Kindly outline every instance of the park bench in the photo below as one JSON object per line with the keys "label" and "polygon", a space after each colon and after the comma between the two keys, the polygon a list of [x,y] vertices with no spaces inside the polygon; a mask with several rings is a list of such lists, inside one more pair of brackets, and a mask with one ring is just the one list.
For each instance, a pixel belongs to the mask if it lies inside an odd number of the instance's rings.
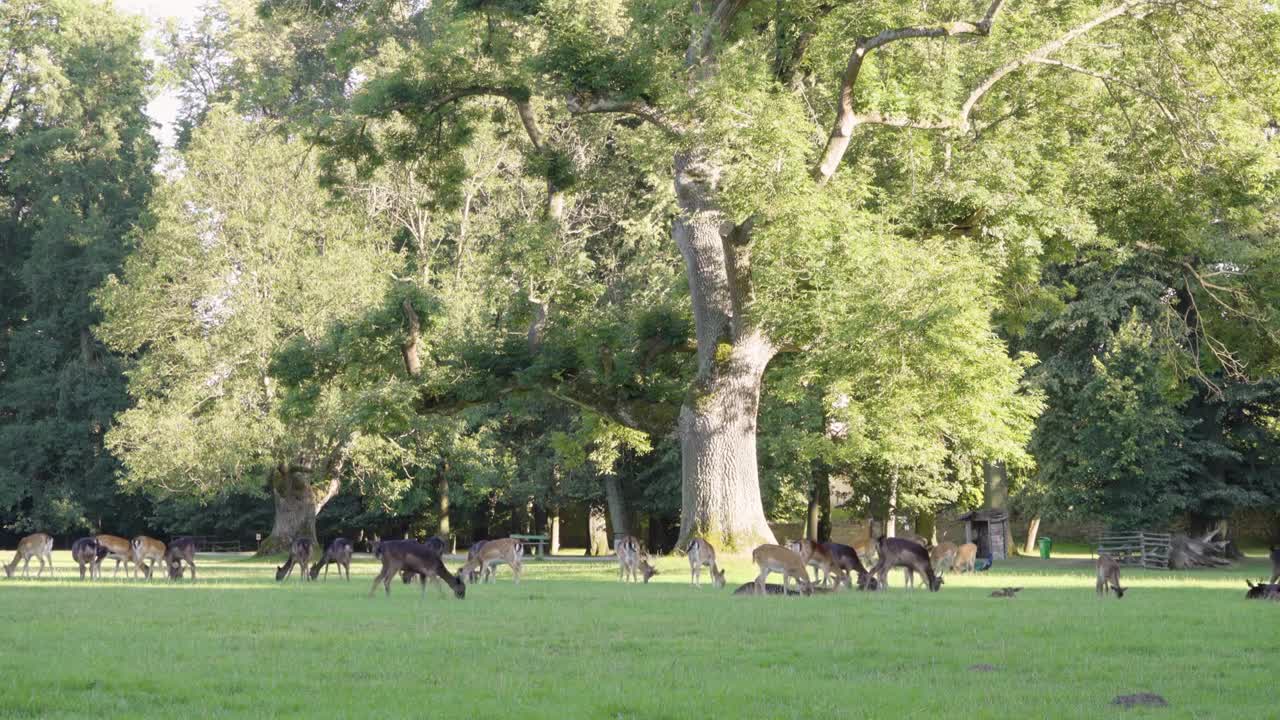
{"label": "park bench", "polygon": [[549,536],[545,535],[521,534],[513,534],[509,536],[513,539],[519,540],[526,545],[532,545],[536,550],[536,554],[540,559],[546,556],[546,546],[549,541]]}

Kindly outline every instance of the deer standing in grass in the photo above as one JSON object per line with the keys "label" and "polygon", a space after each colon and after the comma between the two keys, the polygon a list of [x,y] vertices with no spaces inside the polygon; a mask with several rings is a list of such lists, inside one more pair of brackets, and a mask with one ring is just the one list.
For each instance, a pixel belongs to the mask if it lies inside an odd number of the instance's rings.
{"label": "deer standing in grass", "polygon": [[1105,597],[1108,588],[1114,592],[1117,598],[1123,598],[1126,588],[1121,587],[1119,578],[1120,568],[1118,563],[1108,555],[1099,555],[1096,563],[1097,567],[1096,593],[1100,597]]}
{"label": "deer standing in grass", "polygon": [[349,568],[354,549],[353,543],[345,538],[336,538],[330,543],[321,559],[310,568],[310,578],[314,580],[318,579],[320,568],[324,568],[326,581],[330,563],[338,566],[338,574],[341,578],[344,568],[346,572],[346,579],[350,582],[350,575]]}
{"label": "deer standing in grass", "polygon": [[851,573],[857,573],[857,588],[865,591],[871,583],[870,576],[860,559],[856,550],[852,546],[831,542],[822,544],[831,557],[841,575],[837,580],[837,584],[842,580],[847,588],[852,588]]}
{"label": "deer standing in grass", "polygon": [[615,551],[620,567],[620,581],[626,582],[628,579],[633,582],[637,581],[642,575],[644,584],[648,582],[652,576],[658,574],[657,570],[649,564],[647,555],[638,539],[633,536],[627,535],[618,540]]}
{"label": "deer standing in grass", "polygon": [[494,578],[496,565],[506,564],[511,567],[515,584],[519,583],[522,572],[523,546],[521,541],[509,538],[486,541],[480,549],[475,552],[474,556],[469,555],[468,559],[457,574],[462,578],[466,578],[475,570],[483,570],[482,575],[485,582],[491,582]]}
{"label": "deer standing in grass", "polygon": [[689,545],[687,555],[691,570],[691,584],[700,587],[702,567],[706,566],[710,567],[714,587],[718,589],[725,587],[725,571],[718,568],[716,561],[716,553],[714,547],[708,542],[701,538],[695,538]]}
{"label": "deer standing in grass", "polygon": [[974,572],[976,564],[977,545],[973,543],[966,543],[958,546],[953,565],[954,570],[961,573],[968,572]]}
{"label": "deer standing in grass", "polygon": [[777,572],[783,575],[782,585],[784,593],[789,590],[789,580],[796,580],[803,595],[813,595],[813,588],[808,573],[807,566],[799,554],[787,548],[777,545],[766,544],[756,547],[752,554],[752,559],[761,571],[755,580],[756,594],[766,594],[766,580],[769,574]]}
{"label": "deer standing in grass", "polygon": [[923,545],[904,538],[889,538],[881,537],[878,542],[879,561],[870,572],[875,576],[879,588],[886,588],[888,572],[895,567],[904,567],[906,575],[906,584],[908,588],[914,587],[914,574],[919,573],[927,580],[930,591],[937,592],[943,583],[942,578],[936,575],[931,564],[929,556]]}
{"label": "deer standing in grass", "polygon": [[196,567],[194,560],[196,549],[196,542],[194,538],[188,537],[180,537],[171,541],[166,549],[164,559],[168,572],[169,579],[178,580],[183,576],[184,570],[183,563],[190,567],[193,582],[196,580]]}
{"label": "deer standing in grass", "polygon": [[813,568],[813,582],[819,582],[819,572],[822,572],[820,585],[826,587],[834,576],[834,584],[837,589],[843,584],[845,577],[838,562],[835,559],[826,545],[809,539],[803,539],[789,543],[786,547],[799,555],[806,566]]}
{"label": "deer standing in grass", "polygon": [[[928,550],[931,564],[936,574],[940,576],[954,567],[959,549],[955,543],[949,542],[942,542]],[[976,545],[974,548],[976,554]]]}
{"label": "deer standing in grass", "polygon": [[104,534],[98,534],[93,537],[98,543],[108,549],[108,558],[114,559],[116,563],[113,573],[113,578],[117,576],[123,562],[126,575],[130,570],[130,565],[133,561],[132,556],[132,548],[130,540],[119,536]]}
{"label": "deer standing in grass", "polygon": [[6,577],[12,577],[18,563],[23,561],[23,577],[29,577],[29,561],[34,557],[40,561],[40,567],[37,573],[37,578],[41,576],[45,568],[46,560],[52,577],[53,569],[51,554],[54,539],[49,535],[44,533],[34,533],[24,537],[19,541],[13,560],[4,566]]}
{"label": "deer standing in grass", "polygon": [[106,557],[109,552],[108,548],[100,543],[94,537],[86,537],[75,540],[71,548],[72,559],[79,565],[80,578],[84,581],[87,565],[89,572],[89,579],[99,579],[101,574],[100,567],[101,560]]}
{"label": "deer standing in grass", "polygon": [[290,575],[295,565],[299,567],[299,573],[300,581],[306,581],[308,564],[313,550],[313,541],[309,538],[304,537],[295,539],[291,544],[289,556],[285,564],[277,568],[276,581],[282,581]]}
{"label": "deer standing in grass", "polygon": [[146,579],[151,579],[156,564],[163,562],[167,546],[162,542],[146,536],[137,536],[130,541],[131,555],[134,565],[134,577],[140,569]]}
{"label": "deer standing in grass", "polygon": [[455,596],[462,600],[465,596],[465,585],[460,574],[456,576],[450,573],[442,561],[440,554],[425,545],[413,540],[382,541],[375,549],[375,556],[382,561],[382,567],[371,587],[369,597],[373,597],[379,582],[383,584],[386,595],[390,594],[391,579],[397,574],[407,569],[424,578],[422,585],[422,593],[425,597],[426,579],[432,577],[438,577],[453,589]]}

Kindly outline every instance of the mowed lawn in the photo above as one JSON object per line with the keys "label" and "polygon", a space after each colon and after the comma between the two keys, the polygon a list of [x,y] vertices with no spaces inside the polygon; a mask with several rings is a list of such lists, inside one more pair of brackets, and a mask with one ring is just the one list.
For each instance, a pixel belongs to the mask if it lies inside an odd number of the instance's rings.
{"label": "mowed lawn", "polygon": [[[1262,577],[1270,569],[1257,557],[1228,570],[1180,573],[1130,572],[1123,578],[1132,591],[1122,600],[1096,600],[1089,560],[1014,560],[973,576],[949,576],[942,592],[905,591],[899,574],[888,592],[793,598],[732,597],[729,590],[754,575],[745,559],[728,563],[730,589],[690,588],[684,559],[663,559],[650,585],[620,585],[614,564],[527,560],[524,582],[514,586],[504,566],[496,584],[469,587],[465,601],[394,582],[391,597],[366,598],[376,567],[368,558],[355,565],[352,582],[275,583],[272,564],[243,557],[199,557],[199,582],[113,581],[79,582],[66,552],[55,553],[58,579],[0,581],[0,717],[213,717],[688,718],[919,718],[1182,717],[1276,716],[1280,603],[1244,601],[1244,577]],[[1168,700],[1168,708],[1121,710],[1110,705],[1113,696],[1153,692]],[[991,599],[988,592],[1010,584],[1027,588],[1014,600]]]}

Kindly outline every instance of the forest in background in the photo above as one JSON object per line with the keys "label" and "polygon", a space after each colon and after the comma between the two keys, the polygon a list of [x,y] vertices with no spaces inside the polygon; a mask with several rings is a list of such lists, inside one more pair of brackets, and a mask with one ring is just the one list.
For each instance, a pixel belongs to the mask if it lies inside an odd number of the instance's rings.
{"label": "forest in background", "polygon": [[[734,548],[773,538],[765,521],[806,522],[817,537],[828,531],[832,505],[927,533],[935,514],[983,506],[1012,509],[1026,518],[1099,520],[1117,528],[1208,527],[1243,511],[1269,515],[1280,532],[1280,74],[1280,12],[1258,0],[752,2],[748,0],[218,0],[196,24],[148,36],[142,22],[97,2],[17,0],[0,6],[0,528],[4,532],[205,534],[248,539],[262,532],[269,550],[301,533],[452,534],[468,539],[574,521],[607,553],[608,533],[646,531],[650,544],[669,549],[697,533]],[[183,101],[178,148],[161,154],[142,108],[159,85],[178,88]]]}

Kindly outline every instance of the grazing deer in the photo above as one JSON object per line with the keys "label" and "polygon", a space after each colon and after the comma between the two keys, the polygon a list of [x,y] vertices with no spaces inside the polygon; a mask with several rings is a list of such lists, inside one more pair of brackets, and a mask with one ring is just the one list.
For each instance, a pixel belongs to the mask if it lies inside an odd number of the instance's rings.
{"label": "grazing deer", "polygon": [[196,549],[196,542],[194,538],[188,537],[180,537],[171,541],[165,551],[164,560],[168,570],[168,575],[171,580],[178,580],[184,575],[183,563],[185,562],[190,568],[192,575],[192,580],[196,581],[196,567],[194,560]]}
{"label": "grazing deer", "polygon": [[300,581],[305,581],[307,577],[307,568],[313,548],[313,541],[306,537],[296,538],[291,544],[289,556],[285,564],[277,568],[276,581],[282,581],[289,576],[295,565],[299,566],[299,573]]}
{"label": "grazing deer", "polygon": [[885,588],[888,572],[895,567],[904,567],[906,574],[906,583],[908,588],[914,587],[914,574],[919,573],[927,580],[930,591],[937,592],[943,583],[942,578],[936,575],[930,562],[929,555],[923,546],[913,541],[902,538],[891,538],[881,537],[878,541],[879,560],[870,572],[876,577],[878,587]]}
{"label": "grazing deer", "polygon": [[422,592],[425,597],[426,579],[432,577],[438,577],[453,589],[455,596],[462,600],[465,596],[465,585],[460,574],[456,576],[450,573],[444,564],[439,553],[427,546],[414,540],[381,541],[375,549],[375,556],[382,561],[382,567],[371,587],[369,597],[373,597],[379,582],[383,584],[386,595],[390,594],[391,579],[397,574],[407,569],[423,577]]}
{"label": "grazing deer", "polygon": [[483,568],[484,582],[493,581],[496,566],[505,563],[511,567],[515,584],[519,583],[522,572],[523,544],[518,540],[509,538],[486,541],[473,555],[469,554],[468,560],[458,572],[459,577],[466,578],[475,570]]}
{"label": "grazing deer", "polygon": [[127,575],[129,572],[132,561],[132,548],[131,543],[128,539],[118,536],[106,534],[98,534],[93,537],[101,545],[105,546],[108,550],[108,557],[116,561],[113,578],[117,576],[122,562]]}
{"label": "grazing deer", "polygon": [[714,547],[707,541],[701,538],[696,538],[690,542],[688,549],[688,559],[691,570],[691,584],[700,587],[702,567],[706,566],[710,567],[714,587],[718,589],[725,587],[725,571],[718,568],[716,561],[716,553]]}
{"label": "grazing deer", "polygon": [[1246,599],[1263,599],[1280,600],[1280,584],[1273,583],[1265,583],[1261,580],[1256,584],[1247,579],[1246,582],[1249,588],[1246,595]]}
{"label": "grazing deer", "polygon": [[80,579],[85,580],[86,565],[88,566],[90,579],[99,579],[101,574],[100,567],[101,560],[107,556],[109,552],[108,547],[99,543],[94,537],[84,537],[76,540],[73,544],[71,550],[72,559],[79,565]]}
{"label": "grazing deer", "polygon": [[40,568],[37,573],[37,577],[41,577],[47,561],[52,577],[53,569],[51,554],[54,539],[49,535],[44,533],[35,533],[23,537],[19,542],[15,554],[11,563],[4,565],[6,578],[11,578],[19,562],[23,561],[23,577],[29,577],[29,561],[34,557],[40,561]]}
{"label": "grazing deer", "polygon": [[627,535],[618,540],[615,551],[620,567],[620,581],[637,581],[639,575],[643,577],[643,582],[647,584],[652,576],[658,574],[657,570],[648,563],[648,557],[638,539],[633,536]]}
{"label": "grazing deer", "polygon": [[818,572],[822,572],[821,586],[826,586],[833,575],[837,588],[842,582],[842,575],[838,565],[827,548],[823,544],[807,539],[789,542],[786,547],[799,555],[807,567],[813,567],[813,581],[818,582]]}
{"label": "grazing deer", "polygon": [[851,573],[857,573],[857,586],[859,590],[866,590],[873,582],[868,572],[861,561],[855,548],[840,543],[828,542],[823,544],[837,566],[846,587],[852,588]]}
{"label": "grazing deer", "polygon": [[1270,552],[1270,556],[1273,568],[1273,573],[1269,584],[1276,584],[1280,579],[1280,547],[1273,547]]}
{"label": "grazing deer", "polygon": [[[943,542],[929,549],[929,555],[931,564],[936,574],[940,576],[954,567],[959,549],[955,543],[949,542]],[[976,555],[976,544],[974,548]]]}
{"label": "grazing deer", "polygon": [[[436,535],[420,543],[426,547],[436,552],[443,558],[445,554],[445,541]],[[421,575],[408,568],[402,568],[401,573],[402,579],[405,584],[409,584],[416,578],[421,578],[422,582],[427,583],[429,578]],[[480,573],[472,571],[472,576],[478,576]]]}
{"label": "grazing deer", "polygon": [[783,589],[788,590],[788,580],[794,579],[798,582],[802,595],[813,595],[813,588],[808,575],[807,567],[798,553],[779,545],[763,544],[754,549],[752,555],[753,561],[761,570],[755,581],[758,594],[766,594],[765,581],[770,573],[777,572],[783,575]]}
{"label": "grazing deer", "polygon": [[310,579],[316,580],[322,567],[324,568],[326,581],[329,564],[337,564],[340,578],[345,568],[346,574],[346,579],[350,581],[349,567],[354,549],[354,545],[349,539],[339,537],[335,539],[330,543],[321,559],[310,568]]}
{"label": "grazing deer", "polygon": [[973,543],[966,543],[959,546],[956,553],[953,568],[956,571],[962,573],[975,571],[977,549],[977,545]]}
{"label": "grazing deer", "polygon": [[151,579],[155,565],[163,561],[167,545],[155,539],[145,536],[137,536],[130,541],[131,555],[134,565],[134,577],[141,569],[145,578]]}
{"label": "grazing deer", "polygon": [[1115,593],[1117,598],[1123,598],[1126,588],[1120,587],[1120,566],[1114,559],[1107,555],[1099,555],[1096,563],[1097,567],[1096,593],[1100,597],[1104,597],[1108,587]]}

